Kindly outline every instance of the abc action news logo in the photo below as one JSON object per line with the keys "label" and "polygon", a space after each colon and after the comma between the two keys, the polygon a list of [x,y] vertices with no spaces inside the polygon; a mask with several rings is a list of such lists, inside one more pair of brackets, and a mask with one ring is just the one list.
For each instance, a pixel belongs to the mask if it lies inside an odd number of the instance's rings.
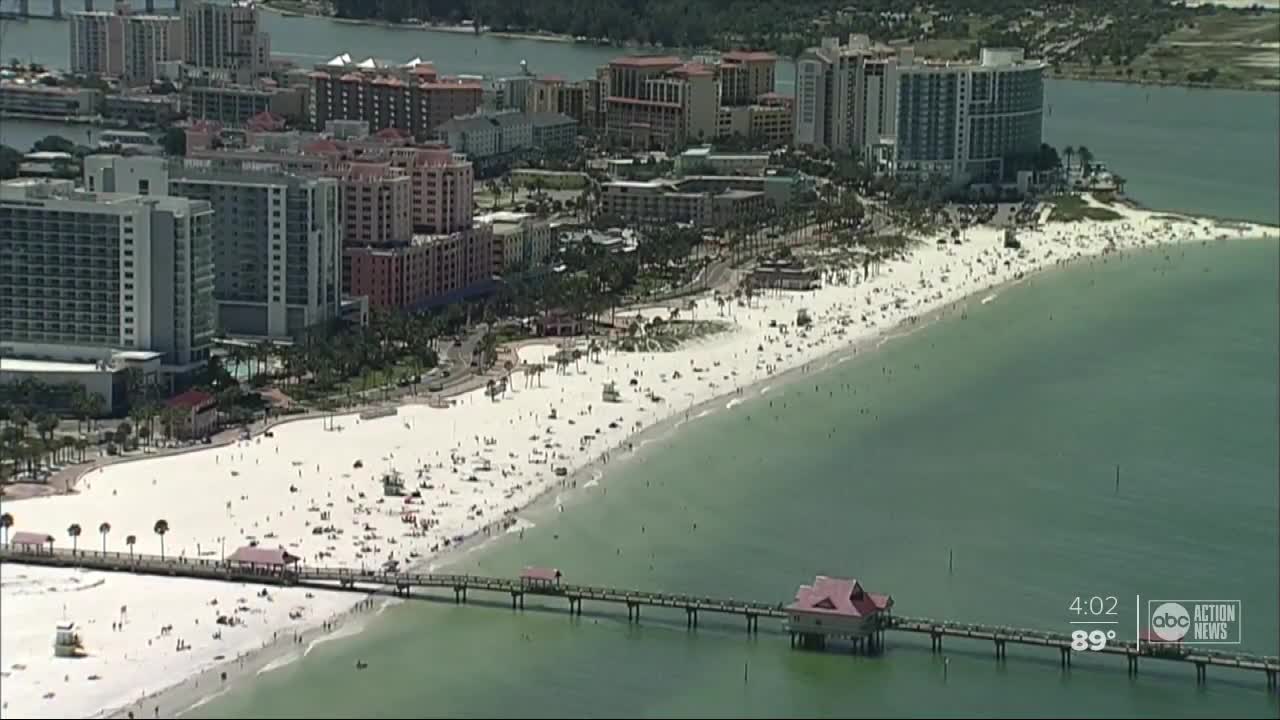
{"label": "abc action news logo", "polygon": [[1241,612],[1241,602],[1237,600],[1148,600],[1147,617],[1150,633],[1148,642],[1192,644],[1241,644],[1242,617]]}

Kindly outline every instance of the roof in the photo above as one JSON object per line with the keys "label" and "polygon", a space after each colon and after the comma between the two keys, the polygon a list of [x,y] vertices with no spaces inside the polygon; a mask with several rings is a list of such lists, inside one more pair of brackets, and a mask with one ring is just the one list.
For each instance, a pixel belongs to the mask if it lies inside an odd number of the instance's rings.
{"label": "roof", "polygon": [[675,67],[682,64],[681,58],[673,56],[624,56],[611,61],[610,65],[624,67],[654,68],[669,67]]}
{"label": "roof", "polygon": [[380,162],[366,161],[356,161],[348,164],[346,168],[346,177],[351,178],[357,178],[377,179],[388,178],[392,179],[403,178],[407,183],[409,179],[408,175],[398,172],[399,168],[394,167],[389,161]]}
{"label": "roof", "polygon": [[53,537],[45,533],[25,532],[22,531],[14,533],[10,538],[8,543],[12,546],[21,545],[43,545],[53,542]]}
{"label": "roof", "polygon": [[817,576],[813,585],[801,585],[797,591],[795,601],[786,609],[853,617],[865,617],[884,611],[892,606],[892,598],[884,594],[865,592],[857,580]]}
{"label": "roof", "polygon": [[528,114],[528,119],[535,127],[543,127],[569,125],[576,125],[577,121],[573,118],[562,113],[556,112],[536,112]]}
{"label": "roof", "polygon": [[379,139],[405,139],[409,137],[409,135],[406,131],[393,127],[387,127],[374,133],[372,137]]}
{"label": "roof", "polygon": [[193,409],[201,407],[214,401],[214,396],[209,393],[195,389],[190,389],[168,400],[165,404],[169,407]]}
{"label": "roof", "polygon": [[674,72],[686,75],[714,75],[714,70],[711,66],[697,62],[688,62],[674,69]]}
{"label": "roof", "polygon": [[726,60],[740,62],[752,62],[775,61],[779,58],[774,53],[763,51],[747,51],[735,50],[723,54],[722,57]]}
{"label": "roof", "polygon": [[245,124],[251,129],[274,129],[283,128],[286,123],[285,119],[281,116],[267,110],[252,116]]}
{"label": "roof", "polygon": [[103,366],[92,363],[83,363],[11,358],[0,358],[0,371],[31,373],[78,373],[113,372],[110,366]]}
{"label": "roof", "polygon": [[228,557],[227,561],[257,565],[276,566],[278,567],[298,562],[299,558],[290,554],[282,548],[271,549],[258,547],[245,546],[238,549]]}
{"label": "roof", "polygon": [[321,138],[304,144],[300,148],[303,153],[318,154],[340,154],[341,150],[339,146],[331,140],[325,138]]}
{"label": "roof", "polygon": [[520,576],[523,579],[527,579],[551,581],[557,581],[561,576],[559,569],[544,567],[534,567],[530,566],[523,569]]}

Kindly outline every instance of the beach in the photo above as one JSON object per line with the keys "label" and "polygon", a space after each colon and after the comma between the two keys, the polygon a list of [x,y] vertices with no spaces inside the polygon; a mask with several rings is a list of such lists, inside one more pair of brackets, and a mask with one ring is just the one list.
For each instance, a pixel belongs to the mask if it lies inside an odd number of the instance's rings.
{"label": "beach", "polygon": [[[887,332],[984,290],[1074,258],[1167,242],[1276,234],[1273,228],[1198,220],[1179,222],[1124,208],[1125,220],[1109,223],[1055,223],[1019,234],[1023,250],[1003,250],[997,229],[968,230],[962,245],[921,244],[905,261],[888,261],[862,283],[830,285],[811,293],[765,293],[743,304],[703,299],[680,316],[727,322],[732,328],[666,353],[606,352],[581,359],[558,373],[552,365],[538,378],[514,371],[508,392],[492,401],[481,391],[458,398],[454,408],[402,405],[396,415],[365,421],[354,415],[323,419],[295,422],[231,447],[104,468],[83,478],[75,495],[6,503],[18,530],[49,533],[67,548],[66,526],[78,522],[87,530],[79,545],[100,549],[97,522],[111,522],[106,548],[123,552],[126,535],[137,535],[136,552],[159,554],[161,541],[152,530],[157,519],[167,520],[166,554],[212,558],[255,540],[264,547],[282,546],[311,564],[381,567],[390,558],[417,564],[445,563],[444,544],[476,532],[519,531],[519,509],[549,490],[570,489],[582,476],[555,474],[596,462],[605,484],[609,463],[628,456],[634,433],[667,420],[670,427],[698,420],[707,401],[728,396],[723,409],[732,411],[734,395],[763,392],[785,372],[819,364],[823,357],[856,343],[868,348]],[[25,640],[0,639],[3,668],[22,665],[0,684],[5,716],[48,715],[88,716],[128,704],[246,651],[317,627],[364,598],[333,593],[293,596],[271,589],[272,603],[256,602],[260,588],[85,573],[4,567],[3,625],[31,628]],[[12,598],[72,594],[78,602],[68,603],[67,618],[81,627],[92,656],[86,660],[57,660],[50,651],[54,623],[62,619],[60,603],[8,602]],[[247,623],[215,641],[204,631],[214,595],[221,607],[245,597]],[[421,503],[384,495],[381,478],[397,471],[409,492],[419,490]],[[549,342],[521,347],[521,360],[543,363],[557,348]],[[605,403],[601,392],[605,382],[614,382],[622,402]],[[130,608],[122,630],[112,630],[124,596]],[[806,330],[793,327],[801,307],[814,319]],[[183,706],[161,698],[162,715]],[[179,636],[193,649],[175,651]]]}

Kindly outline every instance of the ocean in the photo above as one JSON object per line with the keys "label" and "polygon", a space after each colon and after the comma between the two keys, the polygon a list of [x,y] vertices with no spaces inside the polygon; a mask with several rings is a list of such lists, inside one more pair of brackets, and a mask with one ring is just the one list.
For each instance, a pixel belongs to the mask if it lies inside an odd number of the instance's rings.
{"label": "ocean", "polygon": [[[1275,654],[1277,567],[1277,367],[1280,343],[1276,298],[1280,250],[1275,243],[1239,241],[1140,252],[1037,275],[909,336],[685,425],[641,450],[594,485],[526,515],[536,526],[466,554],[448,567],[459,572],[515,574],[525,565],[554,565],[571,581],[783,602],[816,574],[858,577],[868,589],[892,593],[899,614],[1069,631],[1074,598],[1115,597],[1118,639],[1133,639],[1138,625],[1135,596],[1241,599],[1246,651]],[[1147,661],[1132,681],[1116,657],[1078,657],[1064,674],[1053,651],[1009,647],[1007,661],[998,664],[986,643],[949,640],[942,655],[932,655],[926,639],[890,633],[886,654],[872,658],[791,650],[775,623],[748,637],[739,620],[703,615],[698,631],[687,632],[682,612],[648,611],[638,627],[608,608],[590,606],[574,620],[556,602],[528,599],[525,612],[514,613],[504,596],[459,609],[446,591],[438,603],[414,601],[391,607],[361,635],[331,643],[194,711],[193,717],[622,716],[975,715],[1276,716],[1259,676],[1210,669],[1208,686],[1196,688],[1193,668]]]}
{"label": "ocean", "polygon": [[[526,565],[555,565],[573,582],[714,594],[784,603],[816,574],[857,577],[870,589],[892,593],[897,613],[1068,631],[1074,599],[1115,598],[1117,639],[1131,639],[1139,625],[1135,597],[1240,599],[1247,651],[1276,654],[1280,428],[1277,418],[1280,331],[1277,244],[1242,241],[1134,253],[1037,276],[904,338],[688,423],[609,471],[596,485],[524,514],[535,526],[470,552],[451,565],[455,570],[510,575]],[[580,620],[532,598],[515,614],[504,597],[458,609],[447,592],[439,602],[406,602],[387,609],[361,634],[328,643],[190,712],[191,717],[628,716],[1066,715],[1276,717],[1278,706],[1258,676],[1210,669],[1208,686],[1197,689],[1192,668],[1146,661],[1135,681],[1116,658],[1079,657],[1065,674],[1055,652],[1011,647],[1003,664],[983,642],[948,641],[940,656],[921,638],[890,633],[885,655],[870,658],[791,650],[776,625],[762,620],[759,636],[748,636],[739,621],[703,615],[697,632],[686,631],[682,612],[648,611],[637,627],[615,611],[587,604]],[[1276,179],[1280,173],[1275,94],[1049,81],[1045,139],[1056,145],[1083,145],[1128,180],[1130,195],[1152,207],[1278,223]],[[274,48],[307,63],[349,48],[401,60],[420,54],[450,72],[498,73],[526,58],[534,70],[580,77],[613,52],[606,49],[354,26],[276,17],[268,21]],[[65,59],[65,25],[33,20],[23,33],[8,32],[2,54]],[[26,126],[5,122],[5,143]]]}

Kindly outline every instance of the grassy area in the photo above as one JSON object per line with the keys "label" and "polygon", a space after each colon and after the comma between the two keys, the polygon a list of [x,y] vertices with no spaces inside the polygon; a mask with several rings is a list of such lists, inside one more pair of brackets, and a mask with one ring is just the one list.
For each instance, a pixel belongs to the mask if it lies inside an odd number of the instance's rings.
{"label": "grassy area", "polygon": [[264,0],[263,5],[272,9],[284,12],[289,12],[306,13],[309,11],[314,11],[314,8],[299,0]]}
{"label": "grassy area", "polygon": [[1226,13],[1198,18],[1193,26],[1181,28],[1167,35],[1125,68],[1106,62],[1094,68],[1086,64],[1062,64],[1059,70],[1077,76],[1107,79],[1185,84],[1190,83],[1216,86],[1250,88],[1280,88],[1280,14],[1273,12],[1255,13]]}
{"label": "grassy area", "polygon": [[519,188],[535,188],[535,179],[541,179],[543,188],[547,190],[580,190],[586,187],[588,179],[584,173],[525,169],[518,169],[511,172],[512,182]]}
{"label": "grassy area", "polygon": [[676,350],[685,342],[725,331],[731,326],[723,321],[691,321],[679,320],[672,322],[649,323],[643,332],[632,336],[619,337],[615,341],[616,350],[626,352],[670,352]]}
{"label": "grassy area", "polygon": [[1108,221],[1120,219],[1122,215],[1110,209],[1093,207],[1086,203],[1080,196],[1072,195],[1064,195],[1046,199],[1054,208],[1049,220],[1056,221],[1068,221],[1089,220]]}

